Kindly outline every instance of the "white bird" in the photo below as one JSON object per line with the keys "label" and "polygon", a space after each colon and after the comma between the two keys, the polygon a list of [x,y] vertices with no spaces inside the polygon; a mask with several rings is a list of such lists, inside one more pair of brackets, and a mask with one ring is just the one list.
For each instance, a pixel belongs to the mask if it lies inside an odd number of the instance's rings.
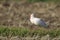
{"label": "white bird", "polygon": [[38,18],[34,17],[34,13],[33,12],[30,16],[30,20],[32,24],[39,25],[45,27],[47,27],[47,25],[44,20],[43,20],[40,18]]}

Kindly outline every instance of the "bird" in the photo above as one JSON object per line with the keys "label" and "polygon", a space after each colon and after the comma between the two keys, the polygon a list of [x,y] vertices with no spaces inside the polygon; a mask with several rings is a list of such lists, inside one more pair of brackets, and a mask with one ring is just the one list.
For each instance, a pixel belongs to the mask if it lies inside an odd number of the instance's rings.
{"label": "bird", "polygon": [[44,20],[40,18],[34,17],[34,13],[33,12],[30,16],[30,22],[33,24],[41,26],[46,27],[48,26]]}

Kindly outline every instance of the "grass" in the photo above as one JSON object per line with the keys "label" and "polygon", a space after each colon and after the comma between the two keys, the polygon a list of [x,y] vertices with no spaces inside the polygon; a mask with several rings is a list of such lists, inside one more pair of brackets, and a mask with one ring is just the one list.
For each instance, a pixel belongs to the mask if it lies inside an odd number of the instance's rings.
{"label": "grass", "polygon": [[[60,2],[60,0],[25,0],[26,2],[28,2],[28,3],[34,3],[34,2]],[[22,0],[0,0],[0,1],[15,1],[15,2],[19,2],[22,1]],[[24,0],[23,0],[24,1]]]}
{"label": "grass", "polygon": [[41,37],[42,36],[49,34],[51,37],[55,37],[60,35],[60,29],[54,29],[49,31],[49,30],[42,29],[32,30],[28,28],[18,27],[2,27],[1,25],[0,30],[0,36],[8,36],[6,37],[11,36],[19,36],[24,37],[31,36],[29,37],[37,36],[37,35]]}
{"label": "grass", "polygon": [[60,2],[60,0],[28,0],[26,1],[30,3],[39,2],[57,2],[55,3]]}

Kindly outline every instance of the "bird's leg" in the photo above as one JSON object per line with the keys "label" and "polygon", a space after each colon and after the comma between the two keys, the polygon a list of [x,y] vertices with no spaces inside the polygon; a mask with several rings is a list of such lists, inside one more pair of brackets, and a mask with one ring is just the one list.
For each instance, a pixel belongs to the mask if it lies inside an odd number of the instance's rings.
{"label": "bird's leg", "polygon": [[31,27],[32,30],[34,28],[34,24],[32,24]]}

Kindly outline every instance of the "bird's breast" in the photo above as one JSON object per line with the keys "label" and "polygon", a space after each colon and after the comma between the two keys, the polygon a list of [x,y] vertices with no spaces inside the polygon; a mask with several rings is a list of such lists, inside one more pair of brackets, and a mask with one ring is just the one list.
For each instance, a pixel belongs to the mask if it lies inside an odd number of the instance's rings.
{"label": "bird's breast", "polygon": [[31,23],[32,23],[36,25],[40,25],[39,24],[40,19],[32,18],[34,19],[30,19]]}

